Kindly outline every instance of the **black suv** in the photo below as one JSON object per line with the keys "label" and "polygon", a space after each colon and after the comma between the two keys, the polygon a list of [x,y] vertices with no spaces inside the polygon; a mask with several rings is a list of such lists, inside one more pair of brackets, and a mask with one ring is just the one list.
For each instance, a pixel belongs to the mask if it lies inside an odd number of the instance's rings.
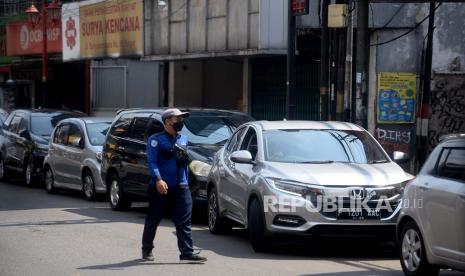
{"label": "black suv", "polygon": [[9,115],[0,131],[0,180],[6,180],[10,173],[19,172],[23,177],[27,186],[31,186],[35,182],[42,179],[43,175],[43,161],[48,152],[48,144],[52,131],[59,121],[67,118],[84,116],[86,114],[79,112],[75,112],[41,109],[35,109],[31,110],[18,110],[14,111]]}
{"label": "black suv", "polygon": [[[101,167],[102,180],[106,183],[110,204],[113,210],[123,210],[129,208],[133,201],[145,201],[150,175],[148,168],[146,150],[146,141],[151,135],[163,131],[164,127],[161,119],[161,115],[164,109],[133,109],[118,112],[108,133],[103,148],[102,169]],[[185,125],[181,133],[189,138],[188,153],[193,160],[189,166],[189,182],[194,203],[206,203],[207,196],[206,185],[207,178],[214,155],[229,138],[237,127],[246,122],[254,120],[248,115],[240,112],[202,109],[182,109],[191,113],[189,117],[185,119]]]}

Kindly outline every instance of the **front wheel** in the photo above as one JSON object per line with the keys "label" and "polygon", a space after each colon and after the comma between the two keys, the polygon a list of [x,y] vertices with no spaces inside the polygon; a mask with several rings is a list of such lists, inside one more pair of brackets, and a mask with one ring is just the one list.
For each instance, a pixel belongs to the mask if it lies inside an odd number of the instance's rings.
{"label": "front wheel", "polygon": [[263,208],[261,208],[261,205],[258,199],[253,199],[250,205],[248,213],[248,227],[249,237],[251,241],[254,251],[259,252],[266,252],[269,248],[269,237],[265,237],[265,220],[263,212]]}
{"label": "front wheel", "polygon": [[47,192],[51,194],[56,193],[55,183],[54,180],[54,176],[51,168],[47,166],[45,170],[45,188]]}
{"label": "front wheel", "polygon": [[427,258],[425,248],[424,241],[418,228],[414,222],[409,222],[405,224],[402,230],[401,239],[401,244],[399,248],[400,252],[401,261],[401,265],[405,275],[410,276],[424,276],[433,276],[438,275],[439,271],[439,267],[429,264]]}
{"label": "front wheel", "polygon": [[231,231],[232,227],[231,223],[225,218],[221,217],[219,210],[218,201],[218,197],[216,189],[212,188],[208,195],[208,217],[209,229],[212,234],[224,234]]}
{"label": "front wheel", "polygon": [[32,161],[27,161],[24,167],[23,171],[23,175],[25,182],[26,186],[29,188],[33,187],[35,183],[34,170],[34,166]]}
{"label": "front wheel", "polygon": [[91,172],[86,170],[83,174],[83,178],[82,180],[83,184],[82,189],[86,200],[90,201],[94,201],[96,198],[95,184],[94,179]]}
{"label": "front wheel", "polygon": [[110,185],[109,189],[109,193],[110,205],[113,210],[117,211],[121,211],[129,209],[131,205],[131,201],[127,198],[127,196],[124,192],[121,185],[121,181],[119,177],[115,174],[111,176],[109,184]]}
{"label": "front wheel", "polygon": [[8,179],[8,173],[5,167],[5,164],[3,159],[0,155],[0,181],[7,181]]}

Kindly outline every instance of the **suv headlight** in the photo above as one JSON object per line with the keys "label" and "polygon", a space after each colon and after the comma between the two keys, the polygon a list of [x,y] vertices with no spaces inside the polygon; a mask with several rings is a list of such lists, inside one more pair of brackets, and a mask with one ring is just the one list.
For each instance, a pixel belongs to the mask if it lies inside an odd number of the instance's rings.
{"label": "suv headlight", "polygon": [[297,196],[305,197],[309,197],[312,202],[319,196],[324,196],[324,191],[322,187],[315,185],[311,185],[295,182],[277,179],[273,179],[267,178],[267,181],[273,189],[289,194]]}
{"label": "suv headlight", "polygon": [[192,173],[196,176],[204,177],[208,177],[211,167],[212,166],[208,164],[197,160],[193,160],[189,165],[189,168]]}

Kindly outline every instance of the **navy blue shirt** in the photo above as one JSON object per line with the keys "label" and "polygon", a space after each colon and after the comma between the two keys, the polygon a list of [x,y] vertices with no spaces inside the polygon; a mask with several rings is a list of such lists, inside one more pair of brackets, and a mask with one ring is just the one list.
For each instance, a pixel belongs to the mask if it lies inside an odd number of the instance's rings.
{"label": "navy blue shirt", "polygon": [[173,147],[175,143],[179,146],[187,149],[188,138],[184,135],[178,135],[174,137],[164,131],[150,136],[147,143],[147,158],[150,172],[152,176],[149,185],[154,186],[157,178],[159,177],[167,183],[168,187],[174,187],[178,185],[188,185],[188,170],[187,166],[182,167],[178,167]]}

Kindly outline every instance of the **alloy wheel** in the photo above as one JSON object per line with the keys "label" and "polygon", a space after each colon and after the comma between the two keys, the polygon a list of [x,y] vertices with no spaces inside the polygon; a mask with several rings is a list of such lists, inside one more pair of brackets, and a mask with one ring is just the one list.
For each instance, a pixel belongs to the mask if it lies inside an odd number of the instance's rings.
{"label": "alloy wheel", "polygon": [[54,183],[53,175],[51,169],[47,169],[45,177],[45,183],[47,191],[49,191],[53,190],[53,181]]}
{"label": "alloy wheel", "polygon": [[402,260],[405,266],[409,271],[413,272],[417,270],[420,266],[421,257],[422,251],[422,247],[420,238],[417,232],[413,229],[409,229],[404,235],[402,243]]}
{"label": "alloy wheel", "polygon": [[113,206],[117,206],[119,202],[119,184],[117,180],[113,180],[111,184],[110,193],[110,199]]}
{"label": "alloy wheel", "polygon": [[29,185],[31,184],[32,176],[32,169],[31,164],[28,163],[26,166],[26,172],[25,176],[26,180],[26,184]]}
{"label": "alloy wheel", "polygon": [[211,192],[209,199],[209,205],[208,203],[209,209],[209,215],[208,217],[209,221],[209,225],[210,229],[213,229],[215,227],[217,218],[217,205],[216,196],[214,192]]}
{"label": "alloy wheel", "polygon": [[0,179],[3,179],[4,177],[4,164],[3,160],[0,159]]}
{"label": "alloy wheel", "polygon": [[86,175],[84,179],[84,191],[87,198],[92,198],[94,191],[94,183],[92,177],[90,175]]}

